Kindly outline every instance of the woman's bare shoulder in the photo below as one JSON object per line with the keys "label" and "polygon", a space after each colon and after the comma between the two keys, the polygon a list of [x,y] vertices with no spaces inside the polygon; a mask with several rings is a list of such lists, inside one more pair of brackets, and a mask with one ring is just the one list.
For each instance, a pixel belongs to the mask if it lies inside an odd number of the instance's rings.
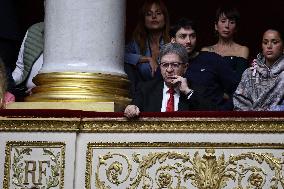
{"label": "woman's bare shoulder", "polygon": [[248,59],[249,55],[249,48],[246,46],[242,46],[244,45],[237,44],[237,47],[238,51],[236,51],[240,54],[238,56],[242,57],[246,59]]}

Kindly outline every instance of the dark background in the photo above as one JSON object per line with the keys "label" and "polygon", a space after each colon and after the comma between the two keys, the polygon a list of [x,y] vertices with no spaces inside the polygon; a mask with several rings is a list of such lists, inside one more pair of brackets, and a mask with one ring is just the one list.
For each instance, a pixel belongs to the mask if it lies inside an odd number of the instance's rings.
{"label": "dark background", "polygon": [[[254,1],[256,0],[163,0],[168,8],[171,24],[181,17],[186,17],[197,21],[200,29],[198,38],[199,42],[199,46],[205,46],[214,44],[217,40],[214,34],[214,21],[215,11],[219,5],[225,2],[230,3],[237,7],[241,14],[241,19],[240,24],[236,38],[236,41],[241,44],[248,46],[250,50],[250,57],[253,58],[260,50],[260,45],[262,34],[267,25],[275,24],[280,25],[282,30],[284,27],[284,0]],[[3,1],[9,1],[13,2],[15,6],[15,10],[14,14],[17,19],[18,29],[18,39],[16,39],[18,44],[19,45],[28,27],[37,22],[42,21],[44,17],[43,4],[43,0],[0,0],[1,5]],[[126,23],[126,41],[130,40],[132,32],[136,24],[139,6],[140,8],[144,0],[127,0]],[[4,15],[1,15],[3,20]],[[2,25],[1,27],[6,27]]]}

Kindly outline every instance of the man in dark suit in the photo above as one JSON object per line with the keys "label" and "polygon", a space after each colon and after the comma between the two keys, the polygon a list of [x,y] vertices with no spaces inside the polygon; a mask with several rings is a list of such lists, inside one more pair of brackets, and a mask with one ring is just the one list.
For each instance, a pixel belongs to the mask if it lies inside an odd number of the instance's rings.
{"label": "man in dark suit", "polygon": [[131,118],[139,115],[140,112],[168,112],[177,111],[200,110],[208,110],[212,109],[211,103],[205,100],[200,94],[201,88],[196,86],[189,86],[186,78],[182,77],[185,73],[187,69],[188,65],[188,54],[185,48],[181,44],[175,43],[169,43],[164,45],[160,51],[158,62],[160,67],[162,78],[157,79],[142,83],[138,87],[137,91],[133,99],[132,104],[127,106],[124,112],[126,117]]}

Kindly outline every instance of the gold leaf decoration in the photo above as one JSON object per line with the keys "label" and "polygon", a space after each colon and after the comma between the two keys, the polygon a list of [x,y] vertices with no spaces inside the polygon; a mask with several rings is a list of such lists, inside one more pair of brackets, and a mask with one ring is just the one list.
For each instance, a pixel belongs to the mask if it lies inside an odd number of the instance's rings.
{"label": "gold leaf decoration", "polygon": [[[214,148],[207,148],[202,156],[198,150],[192,156],[188,153],[180,153],[172,151],[162,152],[152,152],[145,155],[134,153],[132,155],[132,166],[126,155],[108,152],[108,153],[99,157],[99,165],[97,166],[96,179],[96,188],[101,189],[108,189],[112,188],[112,184],[119,188],[123,183],[128,185],[127,189],[146,188],[152,189],[156,188],[181,189],[188,189],[194,187],[198,189],[222,189],[227,187],[229,183],[234,185],[233,189],[258,188],[262,188],[268,186],[275,189],[284,186],[283,167],[283,160],[277,158],[271,153],[263,153],[247,152],[236,155],[231,155],[226,159],[224,154],[216,156]],[[269,180],[265,169],[261,166],[265,163],[274,176]],[[123,175],[124,166],[126,166],[127,173],[123,180],[119,178]],[[106,175],[107,180],[101,180],[100,175]],[[120,162],[116,157],[121,157],[126,163]],[[130,175],[133,167],[137,167],[136,171]],[[247,161],[253,164],[246,163]],[[267,180],[271,181],[268,184]],[[102,171],[105,170],[105,174]]]}

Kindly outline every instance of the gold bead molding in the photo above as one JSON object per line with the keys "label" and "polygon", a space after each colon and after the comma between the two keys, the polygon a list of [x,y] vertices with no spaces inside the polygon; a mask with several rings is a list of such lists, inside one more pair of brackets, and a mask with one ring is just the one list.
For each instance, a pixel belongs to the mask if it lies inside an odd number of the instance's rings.
{"label": "gold bead molding", "polygon": [[8,118],[2,117],[0,120],[0,131],[21,131],[19,132],[32,131],[67,132],[106,133],[276,133],[280,134],[284,133],[284,123],[282,119],[271,119],[269,122],[266,118],[248,119],[225,118],[227,119],[218,118],[214,119],[210,118],[147,118],[141,118],[138,120],[129,121],[125,118],[121,117],[115,118],[111,117],[83,118],[36,118],[38,117],[30,118]]}

